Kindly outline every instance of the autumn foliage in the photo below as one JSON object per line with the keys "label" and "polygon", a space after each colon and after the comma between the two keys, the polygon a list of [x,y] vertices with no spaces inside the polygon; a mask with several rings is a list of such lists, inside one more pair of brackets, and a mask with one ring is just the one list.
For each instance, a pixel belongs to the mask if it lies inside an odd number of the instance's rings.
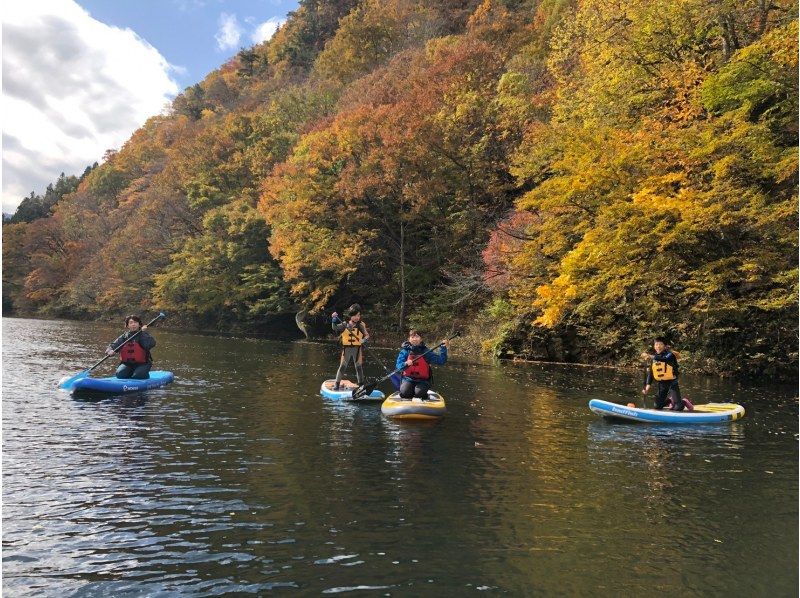
{"label": "autumn foliage", "polygon": [[601,363],[633,362],[654,334],[667,335],[688,368],[741,375],[796,372],[797,306],[798,35],[796,2],[677,0],[491,0],[464,2],[305,0],[271,41],[246,50],[176,98],[169,113],[152,117],[128,142],[78,179],[63,176],[44,198],[28,197],[23,216],[3,226],[3,306],[21,313],[90,317],[138,309],[172,309],[204,326],[253,328],[275,314],[302,310],[314,315],[358,300],[369,309],[378,329],[399,331],[410,324],[438,329],[467,318],[480,324],[484,349],[497,355]]}

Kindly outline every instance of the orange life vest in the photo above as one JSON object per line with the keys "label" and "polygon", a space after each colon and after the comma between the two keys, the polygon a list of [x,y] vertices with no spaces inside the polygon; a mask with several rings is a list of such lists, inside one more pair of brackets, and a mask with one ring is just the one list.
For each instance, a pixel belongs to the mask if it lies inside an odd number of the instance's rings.
{"label": "orange life vest", "polygon": [[361,346],[364,335],[360,321],[351,327],[346,327],[342,332],[340,338],[341,344],[344,346]]}
{"label": "orange life vest", "polygon": [[431,377],[431,370],[429,365],[423,356],[419,356],[415,357],[412,352],[409,355],[413,361],[411,365],[406,367],[403,371],[403,376],[418,380],[429,380]]}
{"label": "orange life vest", "polygon": [[148,363],[147,351],[134,339],[123,344],[119,352],[121,363],[132,365],[139,365]]}
{"label": "orange life vest", "polygon": [[[660,360],[656,354],[653,358],[651,366],[652,375],[655,380],[660,381],[669,381],[677,378],[672,366],[664,361]],[[670,353],[675,356],[676,362],[679,358],[679,354],[676,352],[670,349],[668,355]]]}

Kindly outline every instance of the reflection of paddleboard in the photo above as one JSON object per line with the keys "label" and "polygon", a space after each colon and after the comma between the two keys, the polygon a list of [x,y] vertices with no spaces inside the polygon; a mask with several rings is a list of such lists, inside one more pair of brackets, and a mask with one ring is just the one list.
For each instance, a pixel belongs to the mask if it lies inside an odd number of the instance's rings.
{"label": "reflection of paddleboard", "polygon": [[423,400],[418,398],[410,399],[401,399],[398,392],[391,394],[383,403],[381,409],[382,413],[388,417],[399,419],[437,419],[443,416],[446,412],[445,401],[441,395],[431,390],[428,390],[428,398]]}
{"label": "reflection of paddleboard", "polygon": [[668,409],[661,410],[631,407],[596,399],[589,401],[589,408],[594,412],[602,416],[611,418],[643,422],[681,424],[699,424],[732,421],[742,418],[746,411],[741,405],[730,403],[712,403],[700,405],[695,405],[693,411],[672,411]]}
{"label": "reflection of paddleboard", "polygon": [[320,393],[323,397],[334,400],[354,402],[370,402],[383,401],[385,395],[380,391],[376,389],[368,395],[353,399],[352,394],[354,389],[358,388],[357,384],[345,379],[340,382],[340,390],[336,391],[333,388],[335,384],[335,380],[327,380],[322,383]]}
{"label": "reflection of paddleboard", "polygon": [[168,371],[150,371],[148,379],[136,379],[130,378],[124,379],[113,377],[95,378],[89,377],[81,378],[75,381],[69,389],[72,392],[87,391],[113,393],[120,393],[141,391],[162,386],[173,381],[174,377],[173,373]]}

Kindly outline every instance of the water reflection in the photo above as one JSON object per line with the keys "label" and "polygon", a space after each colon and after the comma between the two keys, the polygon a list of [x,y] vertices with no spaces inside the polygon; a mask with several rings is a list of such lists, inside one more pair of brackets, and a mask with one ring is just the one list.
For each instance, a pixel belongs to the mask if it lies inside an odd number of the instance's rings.
{"label": "water reflection", "polygon": [[[320,382],[336,371],[338,347],[310,342],[285,343],[196,336],[159,331],[158,367],[175,371],[176,382],[162,389],[89,401],[71,399],[53,388],[62,374],[84,368],[115,331],[109,326],[5,319],[3,323],[3,589],[10,595],[260,594],[286,587],[307,594],[356,592],[407,595],[461,595],[478,591],[516,595],[647,595],[656,587],[663,594],[795,595],[797,588],[797,406],[795,390],[690,381],[700,403],[735,397],[749,408],[744,420],[730,424],[678,428],[607,423],[586,409],[593,397],[629,402],[641,380],[618,372],[513,364],[450,363],[437,371],[436,386],[446,397],[448,413],[440,422],[403,422],[382,417],[379,405],[327,402],[318,395]],[[60,348],[46,347],[55,334],[66,339]]]}

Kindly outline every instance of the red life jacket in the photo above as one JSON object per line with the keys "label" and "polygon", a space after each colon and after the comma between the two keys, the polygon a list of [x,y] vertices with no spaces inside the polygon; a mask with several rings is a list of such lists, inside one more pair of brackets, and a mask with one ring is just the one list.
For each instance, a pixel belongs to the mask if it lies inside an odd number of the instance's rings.
{"label": "red life jacket", "polygon": [[128,364],[135,364],[139,365],[148,363],[148,358],[146,350],[134,339],[123,344],[119,352],[121,363]]}
{"label": "red life jacket", "polygon": [[418,380],[429,380],[431,377],[431,368],[423,356],[416,356],[412,353],[409,354],[413,361],[412,365],[406,367],[403,371],[403,376],[404,376]]}

